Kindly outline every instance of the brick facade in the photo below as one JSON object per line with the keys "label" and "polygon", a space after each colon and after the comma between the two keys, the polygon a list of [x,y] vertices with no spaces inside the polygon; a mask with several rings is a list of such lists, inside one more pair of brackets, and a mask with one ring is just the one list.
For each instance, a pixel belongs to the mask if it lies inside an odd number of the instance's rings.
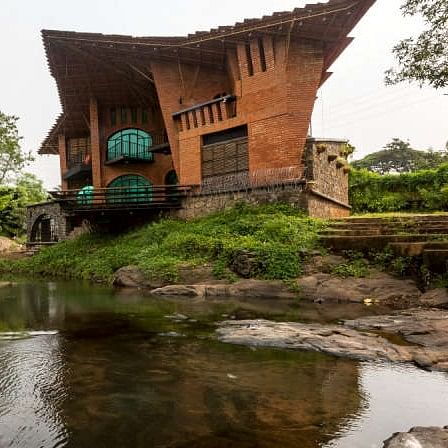
{"label": "brick facade", "polygon": [[[250,48],[249,54],[245,44],[239,44],[236,51],[227,53],[225,71],[213,72],[191,66],[183,65],[178,69],[174,63],[162,62],[150,63],[173,154],[173,161],[181,183],[193,185],[201,184],[201,136],[247,124],[249,135],[249,163],[250,171],[269,168],[300,166],[316,94],[322,78],[323,64],[323,53],[320,43],[292,41],[288,43],[286,38],[275,38],[266,35],[262,40],[250,40],[248,44]],[[230,93],[236,96],[236,117],[224,118],[211,123],[204,113],[205,124],[191,122],[191,128],[179,130],[173,120],[173,113],[211,99],[219,93]],[[264,54],[263,62],[260,54]]]}
{"label": "brick facade", "polygon": [[[261,199],[274,184],[281,189],[288,186],[287,202],[299,204],[314,216],[345,216],[348,212],[348,171],[342,155],[343,142],[307,141],[312,113],[318,89],[330,75],[329,68],[351,41],[347,35],[376,0],[330,0],[288,12],[282,12],[183,37],[139,37],[43,30],[43,38],[51,73],[56,80],[64,110],[39,150],[41,154],[59,154],[63,189],[93,186],[92,194],[101,194],[117,177],[129,175],[143,176],[154,185],[165,185],[168,173],[175,172],[180,185],[192,187],[196,193],[185,206],[197,210],[215,208],[205,194],[217,189],[228,198],[214,196],[217,205],[247,198],[248,192]],[[154,136],[163,135],[167,141],[150,149],[154,157],[117,157],[113,164],[107,158],[108,140],[116,131],[134,128]],[[89,141],[89,162],[80,167],[68,166],[67,160],[73,160],[72,141]],[[247,139],[241,163],[226,163],[240,151],[235,149],[237,137]],[[244,185],[245,193],[235,193],[228,167],[236,166],[234,182]],[[307,185],[290,190],[290,180]],[[218,144],[216,152],[225,151],[217,156],[209,146]],[[111,109],[116,109],[116,117],[112,120]],[[65,192],[76,198],[77,191]],[[203,166],[214,166],[203,171]],[[206,157],[214,158],[212,164]]]}

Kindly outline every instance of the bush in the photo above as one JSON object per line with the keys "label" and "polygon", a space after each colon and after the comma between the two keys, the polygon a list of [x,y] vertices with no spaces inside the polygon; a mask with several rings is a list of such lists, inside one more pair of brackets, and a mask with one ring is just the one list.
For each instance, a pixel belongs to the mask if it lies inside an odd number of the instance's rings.
{"label": "bush", "polygon": [[415,210],[428,211],[448,210],[448,164],[444,164],[436,169],[428,170],[422,170],[410,173],[381,175],[364,170],[350,170],[350,202],[355,213],[371,213]]}

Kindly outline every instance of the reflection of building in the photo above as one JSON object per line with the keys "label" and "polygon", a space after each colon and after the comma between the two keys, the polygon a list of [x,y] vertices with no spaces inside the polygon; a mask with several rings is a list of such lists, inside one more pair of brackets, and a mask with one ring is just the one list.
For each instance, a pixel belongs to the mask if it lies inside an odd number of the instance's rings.
{"label": "reflection of building", "polygon": [[0,344],[0,401],[0,446],[7,446],[12,439],[16,446],[56,446],[58,442],[69,447],[200,447],[284,447],[316,448],[333,439],[363,410],[359,385],[358,363],[321,354],[240,347],[218,343],[203,336],[203,322],[222,313],[221,304],[208,304],[206,314],[203,309],[189,315],[201,320],[202,324],[177,324],[176,331],[191,331],[191,337],[172,338],[159,336],[158,332],[168,330],[174,324],[163,316],[191,306],[175,302],[141,300],[140,306],[118,305],[108,290],[68,283],[55,285],[22,285],[14,293],[20,300],[0,300],[0,323],[8,328],[23,319],[23,329],[58,329],[60,333]]}
{"label": "reflection of building", "polygon": [[[237,191],[237,199],[247,199],[252,194],[260,200],[272,199],[265,186],[281,186],[282,198],[309,209],[310,213],[331,216],[348,214],[347,174],[343,142],[315,141],[306,143],[316,92],[329,76],[328,69],[350,42],[347,35],[375,0],[332,0],[327,3],[312,5],[281,13],[183,37],[135,37],[43,30],[43,38],[51,72],[57,83],[63,111],[40,148],[40,154],[59,154],[63,190],[54,194],[62,208],[63,223],[50,238],[59,239],[85,219],[94,220],[100,216],[147,214],[151,210],[184,208],[188,216],[215,208],[232,199]],[[48,222],[50,212],[44,207],[30,212],[30,228],[42,217]],[[219,202],[185,198],[187,191],[204,196],[214,193],[224,195]],[[36,230],[28,235],[45,241],[49,233]],[[309,195],[303,195],[307,182]]]}
{"label": "reflection of building", "polygon": [[358,381],[358,363],[320,355],[264,350],[253,352],[248,349],[214,344],[209,341],[156,339],[152,341],[145,336],[141,341],[130,332],[128,340],[119,334],[76,341],[74,338],[68,348],[67,369],[77,374],[69,378],[66,386],[77,399],[67,400],[64,413],[73,446],[98,446],[102,444],[124,447],[148,446],[197,447],[202,448],[235,446],[242,447],[285,447],[316,448],[334,439],[363,410]]}

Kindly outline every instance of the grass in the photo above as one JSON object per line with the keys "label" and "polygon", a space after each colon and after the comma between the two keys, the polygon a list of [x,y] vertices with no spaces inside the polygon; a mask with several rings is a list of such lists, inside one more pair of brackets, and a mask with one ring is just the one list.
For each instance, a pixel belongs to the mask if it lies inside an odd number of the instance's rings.
{"label": "grass", "polygon": [[110,282],[116,269],[129,265],[137,265],[151,278],[171,282],[176,281],[180,267],[212,264],[217,277],[225,277],[235,256],[242,251],[249,252],[257,261],[257,270],[254,274],[256,278],[289,280],[300,275],[305,255],[309,250],[318,249],[318,231],[327,226],[325,222],[307,217],[291,206],[281,204],[258,206],[240,205],[235,208],[188,222],[170,219],[163,219],[141,228],[119,236],[99,234],[84,235],[74,240],[63,242],[43,250],[31,258],[14,261],[0,260],[0,272],[6,272],[56,276],[106,282]]}

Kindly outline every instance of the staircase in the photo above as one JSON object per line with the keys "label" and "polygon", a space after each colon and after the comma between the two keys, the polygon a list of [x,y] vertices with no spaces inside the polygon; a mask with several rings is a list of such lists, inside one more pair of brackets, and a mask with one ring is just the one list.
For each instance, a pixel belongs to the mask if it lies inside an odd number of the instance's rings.
{"label": "staircase", "polygon": [[448,260],[448,214],[435,214],[433,215],[410,215],[376,218],[349,218],[331,221],[329,227],[321,233],[321,243],[334,252],[341,252],[349,250],[362,252],[375,251],[381,251],[388,247],[394,251],[398,256],[422,256],[426,265],[434,272],[445,272]]}

